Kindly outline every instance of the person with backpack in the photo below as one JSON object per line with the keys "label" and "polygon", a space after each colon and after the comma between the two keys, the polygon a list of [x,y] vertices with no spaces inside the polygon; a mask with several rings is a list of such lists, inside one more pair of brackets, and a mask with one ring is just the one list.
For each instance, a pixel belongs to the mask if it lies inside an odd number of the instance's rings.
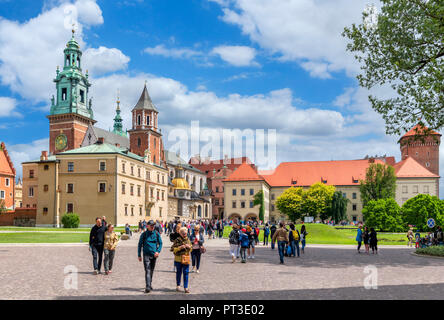
{"label": "person with backpack", "polygon": [[248,259],[254,259],[255,249],[255,232],[250,225],[247,225],[246,229],[246,233],[249,239],[248,255]]}
{"label": "person with backpack", "polygon": [[267,223],[264,228],[264,238],[263,243],[264,247],[266,244],[268,247],[268,242],[270,231],[270,227],[269,229],[268,223]]}
{"label": "person with backpack", "polygon": [[155,230],[155,223],[153,220],[149,220],[147,224],[147,231],[140,235],[138,246],[138,260],[142,262],[141,252],[143,248],[143,260],[145,272],[145,280],[146,284],[144,293],[148,293],[153,290],[152,286],[152,282],[155,265],[162,248],[162,242],[160,234]]}
{"label": "person with backpack", "polygon": [[[275,224],[273,223],[270,229],[270,238],[272,239],[277,229]],[[275,245],[273,241],[271,241],[271,249],[273,250],[275,249]]]}
{"label": "person with backpack", "polygon": [[306,238],[308,234],[308,231],[307,233],[305,225],[302,225],[300,235],[301,246],[301,250],[302,254],[304,254],[304,250],[306,245]]}
{"label": "person with backpack", "polygon": [[297,252],[297,256],[300,257],[299,242],[300,236],[299,231],[295,229],[295,225],[292,223],[291,222],[290,227],[289,238],[291,250],[291,254],[292,254],[294,258],[296,255],[296,250]]}
{"label": "person with backpack", "polygon": [[232,259],[232,263],[234,263],[238,254],[238,249],[240,241],[240,235],[239,230],[236,224],[233,224],[232,226],[232,230],[229,235],[230,253]]}
{"label": "person with backpack", "polygon": [[241,263],[246,263],[246,250],[249,249],[250,243],[249,238],[246,232],[246,230],[247,229],[243,228],[240,233],[239,238],[240,245],[240,249]]}
{"label": "person with backpack", "polygon": [[277,240],[280,260],[280,264],[284,264],[284,258],[285,248],[289,241],[288,233],[286,228],[284,222],[281,221],[279,224],[279,228],[274,234],[272,238],[272,244],[274,244]]}

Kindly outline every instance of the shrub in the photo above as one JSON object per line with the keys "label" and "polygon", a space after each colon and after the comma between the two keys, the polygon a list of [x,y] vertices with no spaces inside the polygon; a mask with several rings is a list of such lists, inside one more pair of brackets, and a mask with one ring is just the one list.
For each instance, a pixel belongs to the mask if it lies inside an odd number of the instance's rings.
{"label": "shrub", "polygon": [[80,219],[78,215],[74,213],[66,213],[62,218],[62,223],[64,228],[78,228],[80,221]]}
{"label": "shrub", "polygon": [[444,257],[444,246],[433,246],[425,248],[420,248],[416,249],[416,253],[421,255],[425,255],[438,256]]}

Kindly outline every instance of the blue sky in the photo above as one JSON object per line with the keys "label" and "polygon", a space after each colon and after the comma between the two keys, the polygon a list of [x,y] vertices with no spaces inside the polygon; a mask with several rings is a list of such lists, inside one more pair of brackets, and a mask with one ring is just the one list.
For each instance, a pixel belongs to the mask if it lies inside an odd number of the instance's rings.
{"label": "blue sky", "polygon": [[[48,111],[51,95],[55,93],[54,79],[56,66],[62,64],[62,50],[72,34],[66,21],[76,20],[76,37],[83,50],[83,69],[89,69],[92,85],[93,107],[98,126],[107,129],[112,126],[117,89],[120,91],[124,127],[130,128],[130,111],[138,99],[146,79],[150,94],[159,110],[159,123],[163,130],[166,148],[172,144],[165,138],[172,129],[190,127],[190,121],[199,120],[201,128],[218,129],[277,129],[277,161],[357,159],[369,154],[392,155],[399,159],[398,137],[385,135],[384,121],[370,107],[367,97],[370,92],[358,87],[355,77],[360,67],[345,49],[346,41],[340,34],[344,27],[360,20],[368,1],[360,0],[290,0],[188,0],[184,1],[164,0],[80,0],[74,1],[0,0],[0,137],[7,145],[16,165],[39,156],[40,150],[48,150]],[[393,93],[386,88],[377,88],[372,93],[389,97]]]}

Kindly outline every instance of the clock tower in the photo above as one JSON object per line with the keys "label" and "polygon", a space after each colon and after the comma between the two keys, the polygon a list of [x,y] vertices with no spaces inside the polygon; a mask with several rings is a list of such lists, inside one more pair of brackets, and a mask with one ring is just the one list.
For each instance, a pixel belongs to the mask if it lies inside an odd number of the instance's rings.
{"label": "clock tower", "polygon": [[56,97],[52,96],[50,113],[47,117],[50,124],[50,141],[49,149],[51,154],[54,154],[72,149],[79,148],[83,140],[89,124],[93,124],[96,122],[93,118],[92,103],[91,99],[88,100],[89,87],[92,86],[88,80],[88,72],[84,75],[81,68],[81,62],[82,52],[79,45],[74,37],[74,30],[72,30],[72,37],[65,47],[64,54],[64,64],[62,72],[57,67],[55,80],[57,93]]}

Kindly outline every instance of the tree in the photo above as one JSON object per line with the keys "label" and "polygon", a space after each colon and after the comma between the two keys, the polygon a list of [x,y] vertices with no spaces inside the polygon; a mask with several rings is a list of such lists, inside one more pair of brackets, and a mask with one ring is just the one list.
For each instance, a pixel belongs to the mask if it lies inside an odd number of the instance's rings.
{"label": "tree", "polygon": [[259,205],[259,220],[264,221],[264,212],[265,208],[264,203],[264,195],[262,190],[261,190],[255,194],[254,197],[253,204],[254,206]]}
{"label": "tree", "polygon": [[396,189],[396,176],[393,167],[389,165],[379,164],[370,164],[366,171],[366,176],[365,180],[360,180],[360,185],[361,199],[364,206],[371,200],[385,199],[390,198],[394,198]]}
{"label": "tree", "polygon": [[373,109],[382,115],[386,123],[386,133],[391,134],[400,134],[407,131],[421,120],[422,125],[427,125],[430,129],[438,130],[443,127],[444,119],[444,8],[442,0],[381,0],[382,5],[381,12],[377,14],[375,6],[369,8],[363,12],[361,24],[345,28],[342,35],[352,41],[347,46],[347,50],[354,53],[357,61],[361,63],[362,73],[357,76],[360,86],[369,89],[383,85],[390,84],[397,96],[386,99],[369,95],[370,101]]}
{"label": "tree", "polygon": [[362,211],[365,223],[366,226],[375,228],[381,231],[402,232],[404,229],[402,218],[399,206],[393,198],[386,199],[370,200],[367,204]]}
{"label": "tree", "polygon": [[331,204],[332,199],[335,191],[335,187],[326,185],[323,183],[319,182],[314,184],[306,191],[304,205],[307,215],[315,218],[319,217],[323,220],[328,219],[328,210]]}
{"label": "tree", "polygon": [[431,230],[427,225],[427,220],[432,217],[435,221],[435,225],[444,225],[444,200],[440,200],[438,197],[424,194],[419,194],[413,198],[412,198],[405,202],[401,209],[404,223],[407,225],[414,225],[421,230],[424,231]]}
{"label": "tree", "polygon": [[328,216],[337,223],[338,222],[344,220],[346,220],[347,205],[350,200],[343,196],[343,193],[340,191],[335,191],[332,198],[331,204],[328,210]]}
{"label": "tree", "polygon": [[279,211],[288,216],[289,219],[294,222],[302,217],[304,210],[304,196],[305,192],[302,188],[298,187],[290,187],[281,194],[276,200],[276,205]]}

